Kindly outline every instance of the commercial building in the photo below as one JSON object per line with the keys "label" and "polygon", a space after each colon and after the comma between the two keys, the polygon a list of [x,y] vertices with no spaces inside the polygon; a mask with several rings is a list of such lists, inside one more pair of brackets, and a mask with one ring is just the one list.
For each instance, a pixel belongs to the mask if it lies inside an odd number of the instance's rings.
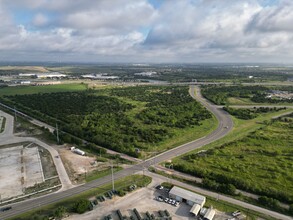
{"label": "commercial building", "polygon": [[[206,199],[205,197],[200,195],[176,186],[175,186],[170,190],[169,194],[170,198],[172,198],[180,202],[186,202],[188,205],[193,206],[196,204],[200,206],[201,209],[204,205],[206,201]],[[199,208],[194,207],[195,211]]]}

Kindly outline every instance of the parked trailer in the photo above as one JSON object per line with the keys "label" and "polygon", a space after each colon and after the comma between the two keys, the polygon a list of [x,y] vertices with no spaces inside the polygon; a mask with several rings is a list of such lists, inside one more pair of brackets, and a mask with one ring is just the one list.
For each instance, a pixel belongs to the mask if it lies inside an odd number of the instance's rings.
{"label": "parked trailer", "polygon": [[71,151],[82,156],[86,155],[85,154],[85,152],[77,148],[73,147],[71,147]]}

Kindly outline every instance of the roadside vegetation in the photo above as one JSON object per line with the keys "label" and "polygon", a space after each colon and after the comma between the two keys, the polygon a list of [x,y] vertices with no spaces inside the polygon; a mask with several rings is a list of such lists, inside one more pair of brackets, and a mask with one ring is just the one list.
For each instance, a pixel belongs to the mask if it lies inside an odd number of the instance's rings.
{"label": "roadside vegetation", "polygon": [[204,97],[208,99],[214,103],[220,105],[246,105],[259,103],[262,104],[288,104],[293,103],[293,99],[280,98],[274,97],[270,97],[268,94],[275,91],[275,93],[281,91],[285,91],[293,94],[293,86],[275,86],[271,87],[265,86],[247,86],[237,85],[233,86],[211,85],[206,85],[208,86],[203,86],[201,91]]}
{"label": "roadside vegetation", "polygon": [[[81,92],[47,93],[42,93],[27,95],[4,96],[1,101],[8,105],[13,106],[29,115],[31,115],[54,126],[58,123],[58,127],[63,131],[106,148],[125,153],[137,157],[142,157],[151,156],[155,146],[157,151],[162,151],[195,139],[205,135],[213,130],[217,124],[211,113],[205,109],[202,105],[191,98],[188,92],[188,87],[172,86],[158,87],[144,86],[133,87],[93,90],[89,90]],[[62,142],[75,142],[70,135],[61,132],[60,137]]]}
{"label": "roadside vegetation", "polygon": [[[112,189],[112,184],[107,184],[97,188],[85,189],[86,191],[80,194],[44,207],[33,210],[21,215],[11,218],[11,220],[47,220],[51,217],[55,217],[56,219],[60,219],[71,213],[76,213],[80,214],[89,211],[93,208],[92,204],[100,202],[96,199],[103,197],[103,198],[107,197],[107,192]],[[136,188],[145,187],[151,182],[151,178],[146,176],[138,175],[133,175],[115,181],[115,188],[118,194],[119,191],[124,192],[120,195],[124,196],[127,192],[132,191],[131,187],[135,184]]]}
{"label": "roadside vegetation", "polygon": [[276,112],[287,109],[285,108],[287,107],[282,108],[272,107],[273,108],[267,107],[261,107],[257,108],[255,107],[251,109],[247,108],[237,108],[227,107],[223,107],[223,109],[232,115],[239,119],[247,120],[255,118],[262,114],[270,112]]}
{"label": "roadside vegetation", "polygon": [[6,118],[1,116],[0,116],[0,133],[1,133],[5,130]]}
{"label": "roadside vegetation", "polygon": [[233,195],[236,188],[249,192],[251,192],[261,196],[258,202],[264,206],[269,208],[288,213],[288,211],[280,207],[279,202],[293,204],[293,195],[292,174],[293,164],[291,157],[293,154],[293,141],[292,137],[293,129],[292,125],[293,119],[293,114],[269,121],[264,121],[261,126],[253,130],[249,129],[245,136],[216,145],[209,147],[205,150],[189,153],[172,161],[174,169],[202,178],[205,188],[207,188]]}

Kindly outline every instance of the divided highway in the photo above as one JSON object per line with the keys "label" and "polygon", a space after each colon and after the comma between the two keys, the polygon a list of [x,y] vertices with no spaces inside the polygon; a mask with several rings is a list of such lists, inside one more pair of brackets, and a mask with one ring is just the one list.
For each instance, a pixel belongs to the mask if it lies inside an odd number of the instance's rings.
{"label": "divided highway", "polygon": [[[201,103],[214,114],[217,119],[219,123],[217,129],[211,133],[206,136],[199,139],[180,146],[155,156],[156,157],[151,158],[129,168],[120,171],[114,174],[114,178],[117,179],[140,172],[145,169],[154,164],[162,162],[169,159],[186,153],[192,150],[196,149],[213,142],[223,137],[229,133],[233,127],[233,122],[229,114],[224,111],[219,107],[210,103],[201,96],[198,87],[192,85],[190,88],[190,95]],[[12,209],[6,212],[0,213],[0,219],[6,219],[42,206],[51,204],[72,196],[88,190],[88,189],[100,187],[103,185],[111,182],[111,175],[104,177],[76,187],[63,191],[54,193],[33,199],[28,200],[11,205]],[[290,217],[286,216],[267,210],[266,214],[268,214],[274,217],[282,219],[291,219]],[[229,201],[234,203],[238,201],[241,206],[245,205],[254,210],[259,211],[259,207],[248,204],[237,200],[232,200],[234,201]],[[232,199],[228,197],[221,196],[226,201],[228,200],[224,198]]]}

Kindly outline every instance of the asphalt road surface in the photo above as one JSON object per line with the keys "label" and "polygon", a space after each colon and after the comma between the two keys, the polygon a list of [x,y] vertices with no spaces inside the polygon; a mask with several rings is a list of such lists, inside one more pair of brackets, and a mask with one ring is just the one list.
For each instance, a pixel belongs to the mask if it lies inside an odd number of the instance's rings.
{"label": "asphalt road surface", "polygon": [[[160,154],[152,158],[126,169],[120,171],[114,174],[114,178],[117,179],[139,172],[145,169],[154,164],[156,164],[188,152],[195,149],[199,148],[223,137],[230,132],[233,126],[233,122],[229,115],[224,111],[220,108],[208,102],[202,98],[199,92],[197,87],[191,86],[190,90],[190,94],[199,101],[213,113],[219,122],[217,129],[208,135],[199,139],[183,145]],[[54,193],[33,199],[21,202],[11,205],[12,209],[6,212],[0,213],[0,219],[6,219],[39,207],[57,202],[64,199],[88,190],[88,189],[100,187],[103,185],[111,182],[111,175],[98,179],[77,187],[68,189],[69,190]],[[272,216],[281,219],[293,219],[279,214],[265,209],[264,208],[261,212]],[[246,203],[244,204],[250,205],[253,210],[259,211],[259,207],[255,206]],[[231,202],[241,206],[243,202],[236,200]],[[194,92],[197,90],[196,97]]]}

